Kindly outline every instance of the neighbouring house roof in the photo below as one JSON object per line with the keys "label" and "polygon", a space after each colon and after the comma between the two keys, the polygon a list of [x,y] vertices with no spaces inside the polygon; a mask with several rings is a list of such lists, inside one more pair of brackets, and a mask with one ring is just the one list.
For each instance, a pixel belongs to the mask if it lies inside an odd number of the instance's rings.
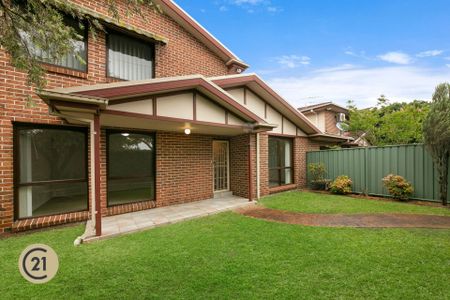
{"label": "neighbouring house roof", "polygon": [[323,133],[318,133],[320,134],[315,134],[308,136],[311,138],[319,142],[345,142],[349,143],[353,141],[355,139],[352,137],[346,136],[333,134]]}
{"label": "neighbouring house roof", "polygon": [[172,0],[154,0],[154,2],[162,8],[163,12],[169,16],[174,20],[195,37],[198,39],[221,58],[225,61],[228,66],[234,65],[238,65],[244,70],[250,67],[238,57],[202,26],[192,17]]}
{"label": "neighbouring house roof", "polygon": [[197,90],[207,96],[218,104],[241,118],[246,122],[254,124],[254,129],[261,129],[265,128],[270,129],[277,126],[269,124],[252,112],[237,102],[234,98],[211,81],[200,75],[192,75],[190,76],[184,76],[133,81],[127,81],[112,83],[46,90],[37,93],[45,101],[50,104],[51,101],[66,101],[91,105],[95,105],[103,109],[110,104],[114,104],[115,101],[127,102],[135,101],[144,97],[166,93],[193,90]]}
{"label": "neighbouring house roof", "polygon": [[313,111],[317,111],[328,110],[336,112],[348,113],[349,112],[347,108],[338,105],[333,103],[334,102],[323,102],[325,103],[321,103],[302,107],[299,107],[298,110],[303,113],[306,114]]}
{"label": "neighbouring house roof", "polygon": [[223,88],[242,87],[246,86],[247,87],[257,94],[269,104],[277,110],[307,134],[320,134],[321,132],[311,121],[293,107],[276,92],[256,74],[240,74],[236,75],[232,75],[210,78],[214,83]]}

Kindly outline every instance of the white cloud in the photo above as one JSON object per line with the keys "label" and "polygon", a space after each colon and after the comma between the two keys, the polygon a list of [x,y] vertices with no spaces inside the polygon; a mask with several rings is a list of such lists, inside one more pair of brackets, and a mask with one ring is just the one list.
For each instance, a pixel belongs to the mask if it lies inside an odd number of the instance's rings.
{"label": "white cloud", "polygon": [[450,64],[446,64],[446,66],[450,68]]}
{"label": "white cloud", "polygon": [[424,51],[417,54],[415,55],[418,57],[422,57],[420,58],[427,57],[432,57],[441,55],[444,51],[442,50],[427,50],[429,51]]}
{"label": "white cloud", "polygon": [[311,60],[310,57],[306,56],[290,55],[284,55],[275,58],[275,61],[281,65],[281,66],[293,69],[302,65],[309,65]]}
{"label": "white cloud", "polygon": [[366,55],[365,51],[354,52],[353,50],[348,50],[344,51],[344,54],[358,58],[361,58],[367,60],[372,60],[371,58]]}
{"label": "white cloud", "polygon": [[367,107],[374,106],[378,97],[383,94],[393,101],[410,101],[415,99],[430,100],[435,88],[439,83],[449,81],[450,75],[450,69],[427,69],[409,66],[381,67],[370,68],[352,67],[344,65],[331,68],[320,69],[303,76],[293,77],[286,77],[278,76],[268,80],[269,84],[296,107],[305,105],[313,99],[318,102],[332,101],[345,106],[347,100],[354,100],[359,107]]}
{"label": "white cloud", "polygon": [[407,54],[402,52],[392,51],[394,52],[390,52],[377,56],[380,59],[384,61],[396,64],[400,64],[404,65],[409,64],[413,61],[411,57]]}
{"label": "white cloud", "polygon": [[219,10],[223,12],[228,11],[228,8],[225,6],[223,5],[219,7]]}
{"label": "white cloud", "polygon": [[340,65],[332,67],[318,69],[312,72],[317,73],[323,73],[339,71],[348,70],[357,68],[357,66],[350,64],[344,64]]}

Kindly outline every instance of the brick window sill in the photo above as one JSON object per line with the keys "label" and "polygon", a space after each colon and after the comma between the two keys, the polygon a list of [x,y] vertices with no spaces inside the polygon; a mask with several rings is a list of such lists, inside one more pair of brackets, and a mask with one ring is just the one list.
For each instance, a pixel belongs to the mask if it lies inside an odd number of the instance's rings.
{"label": "brick window sill", "polygon": [[269,193],[271,194],[285,191],[292,190],[297,188],[297,185],[295,184],[288,184],[290,185],[286,185],[275,187],[269,188]]}
{"label": "brick window sill", "polygon": [[35,229],[43,228],[51,226],[58,225],[75,222],[79,222],[88,220],[89,216],[89,211],[83,211],[81,212],[75,212],[71,213],[48,216],[39,217],[20,220],[15,221],[12,226],[12,232],[18,232]]}
{"label": "brick window sill", "polygon": [[53,65],[42,63],[42,67],[47,71],[51,73],[62,74],[74,77],[80,78],[87,79],[88,75],[87,72],[79,71],[54,65]]}
{"label": "brick window sill", "polygon": [[146,201],[133,203],[118,205],[108,207],[107,209],[106,216],[110,216],[127,213],[144,210],[151,209],[156,207],[156,201],[152,200],[153,201]]}

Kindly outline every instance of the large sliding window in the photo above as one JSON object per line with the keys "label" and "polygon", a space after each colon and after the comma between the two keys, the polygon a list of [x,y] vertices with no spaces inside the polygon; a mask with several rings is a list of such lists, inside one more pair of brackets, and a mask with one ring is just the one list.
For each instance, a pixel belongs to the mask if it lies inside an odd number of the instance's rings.
{"label": "large sliding window", "polygon": [[19,219],[79,211],[88,210],[87,157],[87,130],[83,128],[76,128],[61,126],[16,125],[14,138],[15,156],[15,199],[16,203],[15,218]]}
{"label": "large sliding window", "polygon": [[275,137],[269,136],[269,186],[273,187],[290,184],[292,183],[292,164],[292,139],[279,137]]}
{"label": "large sliding window", "polygon": [[152,200],[155,200],[155,140],[153,134],[132,132],[114,131],[110,130],[107,134],[108,138],[108,202],[108,206]]}
{"label": "large sliding window", "polygon": [[152,43],[147,42],[124,35],[116,33],[110,33],[107,38],[108,56],[108,76],[111,77],[127,80],[134,80],[149,79],[153,78],[154,46]]}

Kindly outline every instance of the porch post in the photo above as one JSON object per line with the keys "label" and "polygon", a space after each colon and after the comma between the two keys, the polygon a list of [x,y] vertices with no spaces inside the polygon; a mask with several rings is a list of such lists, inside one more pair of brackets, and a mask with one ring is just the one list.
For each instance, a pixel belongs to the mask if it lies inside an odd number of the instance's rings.
{"label": "porch post", "polygon": [[95,114],[94,117],[94,162],[95,184],[95,222],[96,236],[101,236],[102,232],[101,212],[100,189],[100,133],[101,135],[100,126],[100,118],[99,114]]}
{"label": "porch post", "polygon": [[248,138],[249,136],[248,143],[248,181],[248,193],[249,201],[252,201],[253,197],[252,193],[253,189],[253,180],[252,161],[252,153],[251,148],[252,150],[251,143],[251,133],[249,133]]}

